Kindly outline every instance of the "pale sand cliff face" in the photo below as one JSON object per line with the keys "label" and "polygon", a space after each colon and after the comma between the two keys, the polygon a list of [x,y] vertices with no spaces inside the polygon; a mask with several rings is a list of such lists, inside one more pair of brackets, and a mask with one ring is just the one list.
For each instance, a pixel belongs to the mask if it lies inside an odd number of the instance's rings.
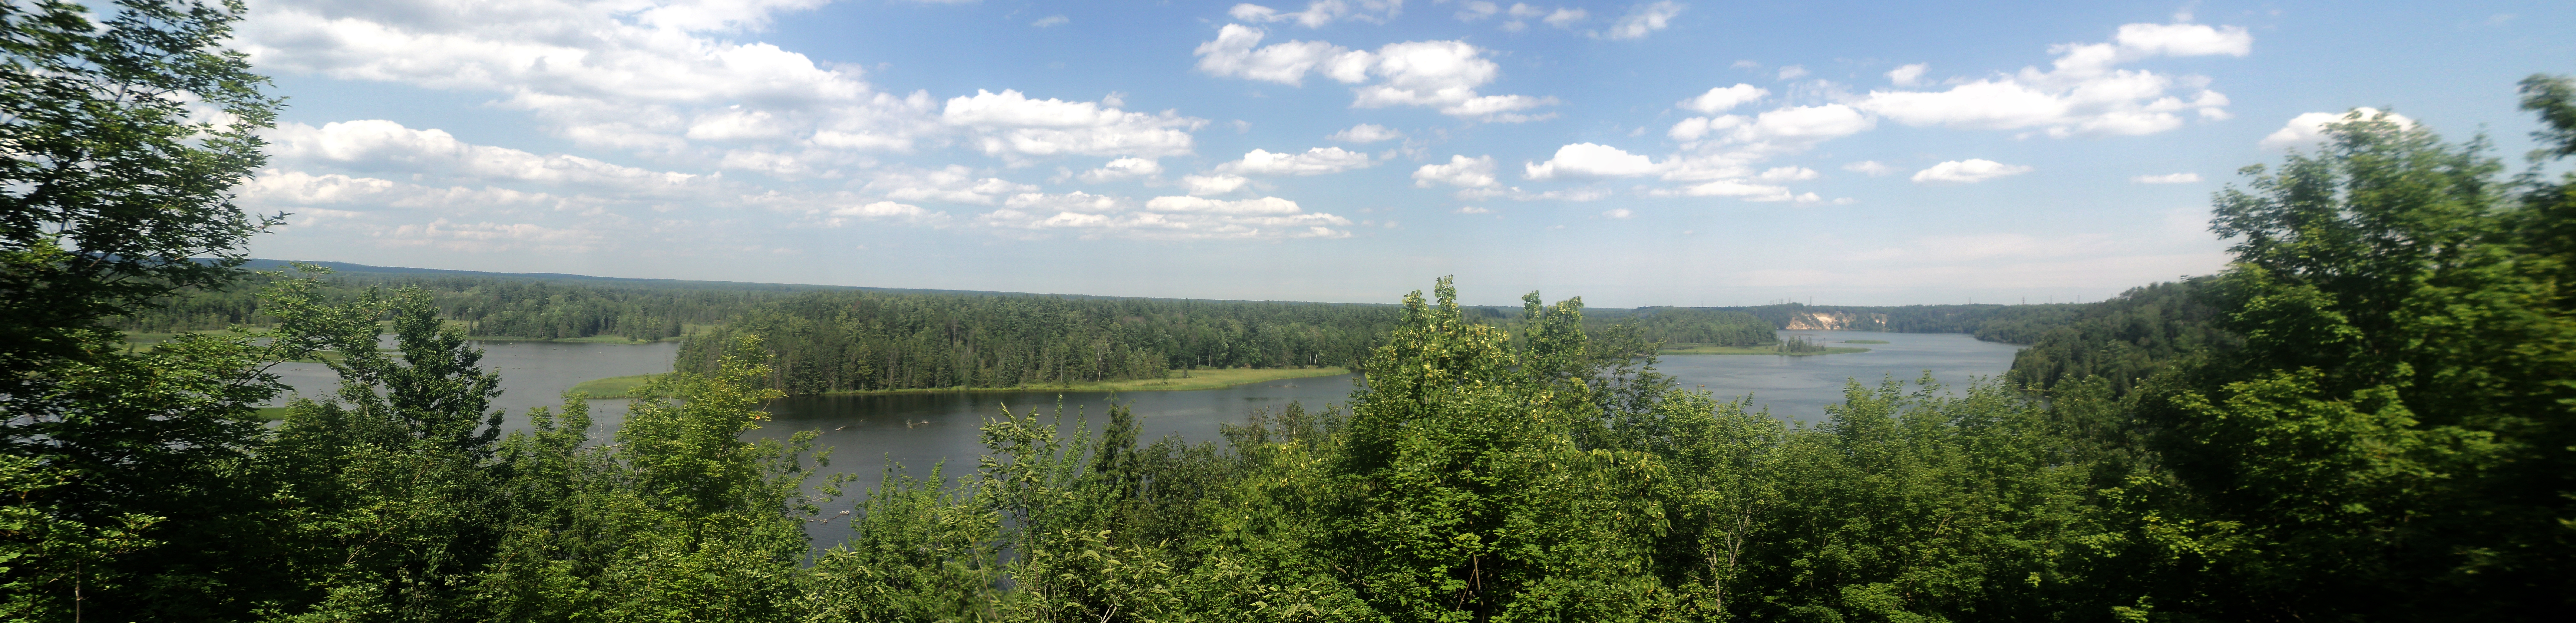
{"label": "pale sand cliff face", "polygon": [[1843,312],[1802,312],[1793,316],[1785,330],[1872,330],[1883,331],[1886,327],[1888,317],[1884,314],[1863,314]]}

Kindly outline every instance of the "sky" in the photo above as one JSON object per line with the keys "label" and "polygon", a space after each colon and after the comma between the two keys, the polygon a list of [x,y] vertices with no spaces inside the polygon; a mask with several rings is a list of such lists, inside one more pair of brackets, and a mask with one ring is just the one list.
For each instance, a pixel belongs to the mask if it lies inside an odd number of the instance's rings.
{"label": "sky", "polygon": [[739,0],[254,0],[234,42],[287,100],[263,171],[236,192],[246,210],[290,213],[288,224],[253,240],[254,257],[501,272],[1209,299],[1387,302],[1453,274],[1468,304],[1511,304],[1529,290],[1601,307],[1750,305],[1786,301],[1852,305],[2093,301],[2145,283],[2223,270],[2227,243],[2207,232],[2210,198],[2248,167],[2314,146],[2318,125],[2364,106],[2462,141],[2484,131],[2517,171],[2537,123],[2516,109],[2515,81],[2534,73],[2576,73],[2576,5],[2555,2],[2195,3],[1568,2],[1336,0],[1284,3]]}

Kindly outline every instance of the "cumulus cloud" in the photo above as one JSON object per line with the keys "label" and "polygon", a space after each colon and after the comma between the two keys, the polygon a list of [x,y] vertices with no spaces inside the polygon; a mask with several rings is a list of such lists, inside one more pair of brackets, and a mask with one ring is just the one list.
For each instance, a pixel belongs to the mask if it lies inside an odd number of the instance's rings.
{"label": "cumulus cloud", "polygon": [[1789,80],[1803,77],[1809,74],[1808,70],[1799,65],[1790,65],[1780,68],[1777,72],[1776,79],[1781,80]]}
{"label": "cumulus cloud", "polygon": [[1812,169],[1801,167],[1790,166],[1767,169],[1755,178],[1765,182],[1776,182],[1799,181],[1816,179],[1821,177],[1820,173]]}
{"label": "cumulus cloud", "polygon": [[1364,168],[1372,164],[1369,156],[1365,153],[1349,151],[1338,147],[1311,148],[1305,153],[1275,153],[1255,148],[1240,159],[1219,165],[1216,170],[1222,173],[1261,175],[1292,175],[1303,176],[1329,174]]}
{"label": "cumulus cloud", "polygon": [[541,155],[515,149],[466,143],[439,129],[415,130],[385,119],[327,123],[320,127],[288,122],[266,133],[271,143],[269,152],[279,164],[329,167],[355,171],[416,173],[449,178],[569,183],[630,188],[634,185],[683,186],[700,176],[686,173],[654,171],[561,154]]}
{"label": "cumulus cloud", "polygon": [[1921,79],[1928,70],[1928,63],[1918,63],[1901,66],[1885,74],[1895,86],[1916,86],[1922,83]]}
{"label": "cumulus cloud", "polygon": [[1340,142],[1363,144],[1403,138],[1403,133],[1380,125],[1372,124],[1360,124],[1325,137],[1329,140]]}
{"label": "cumulus cloud", "polygon": [[1182,178],[1182,186],[1188,194],[1195,196],[1207,196],[1227,194],[1242,190],[1250,184],[1250,179],[1237,175],[1219,174],[1215,175],[1189,175]]}
{"label": "cumulus cloud", "polygon": [[2327,124],[2374,119],[2384,114],[2389,121],[2403,128],[2412,128],[2417,124],[2409,118],[2392,113],[2386,113],[2370,107],[2359,107],[2345,113],[2314,112],[2298,115],[2285,124],[2282,128],[2268,135],[2257,144],[2264,149],[2285,149],[2310,146],[2323,142]]}
{"label": "cumulus cloud", "polygon": [[864,185],[864,189],[895,200],[993,205],[1003,195],[1038,191],[1038,186],[1013,182],[993,177],[977,177],[973,170],[961,165],[949,165],[939,169],[894,169],[877,172],[873,179]]}
{"label": "cumulus cloud", "polygon": [[1681,12],[1685,6],[1668,0],[1636,5],[1601,35],[1616,40],[1644,38],[1653,32],[1667,28],[1670,20]]}
{"label": "cumulus cloud", "polygon": [[1480,207],[1472,206],[1463,206],[1453,211],[1453,213],[1475,215],[1492,213],[1492,210]]}
{"label": "cumulus cloud", "polygon": [[1895,167],[1874,161],[1865,160],[1846,164],[1842,166],[1843,170],[1862,173],[1874,177],[1889,175],[1899,171]]}
{"label": "cumulus cloud", "polygon": [[943,212],[929,210],[918,206],[887,201],[839,207],[829,211],[830,218],[825,219],[825,224],[832,227],[839,227],[856,220],[898,221],[919,224],[944,224],[950,220],[949,215]]}
{"label": "cumulus cloud", "polygon": [[1159,163],[1151,159],[1129,157],[1112,160],[1099,168],[1086,171],[1079,175],[1079,179],[1092,183],[1101,183],[1153,177],[1160,174],[1163,170]]}
{"label": "cumulus cloud", "polygon": [[903,151],[938,127],[926,114],[933,104],[923,93],[908,96],[876,92],[854,68],[826,68],[807,57],[764,43],[738,43],[718,34],[766,25],[774,13],[818,6],[821,0],[754,0],[718,3],[625,3],[534,0],[504,3],[471,3],[428,0],[338,1],[258,2],[240,29],[236,45],[264,70],[350,80],[402,83],[429,89],[499,93],[498,105],[532,112],[559,135],[583,145],[664,153],[686,149],[692,139],[798,138],[810,133],[830,132],[834,148]]}
{"label": "cumulus cloud", "polygon": [[1318,28],[1344,19],[1377,23],[1383,23],[1401,15],[1402,0],[1315,0],[1308,3],[1304,11],[1284,12],[1265,6],[1245,3],[1234,5],[1228,12],[1229,16],[1240,21],[1260,23],[1291,21],[1308,28]]}
{"label": "cumulus cloud", "polygon": [[1604,217],[1611,219],[1629,219],[1634,215],[1632,210],[1624,208],[1618,208],[1604,211],[1600,214]]}
{"label": "cumulus cloud", "polygon": [[1349,231],[1335,228],[1350,226],[1350,220],[1333,214],[1306,212],[1295,201],[1274,197],[1228,200],[1191,196],[1158,196],[1140,205],[1093,196],[1052,198],[1040,196],[1025,202],[1017,202],[978,216],[977,224],[1037,237],[1060,232],[1087,238],[1110,237],[1177,240],[1293,238],[1338,238],[1351,236]]}
{"label": "cumulus cloud", "polygon": [[1729,87],[1716,87],[1703,94],[1684,101],[1678,105],[1682,108],[1710,115],[1721,113],[1743,104],[1754,102],[1768,95],[1770,91],[1748,84],[1740,83]]}
{"label": "cumulus cloud", "polygon": [[1072,154],[1103,156],[1126,155],[1154,157],[1189,153],[1193,142],[1190,132],[1204,126],[1207,120],[1180,116],[1171,110],[1158,114],[1127,112],[1098,103],[1029,98],[1014,89],[997,94],[979,89],[976,95],[949,99],[940,117],[945,123],[975,131],[978,145],[988,155],[1039,155]]}
{"label": "cumulus cloud", "polygon": [[2033,167],[2021,165],[2009,165],[1985,159],[1971,159],[1963,161],[1945,161],[1916,173],[1910,179],[1917,183],[1973,183],[2031,172]]}
{"label": "cumulus cloud", "polygon": [[2162,175],[2141,175],[2130,178],[2131,182],[2141,184],[2180,184],[2202,182],[2202,177],[2195,173],[2175,173]]}
{"label": "cumulus cloud", "polygon": [[1495,160],[1489,156],[1470,158],[1463,155],[1453,155],[1449,163],[1424,165],[1411,174],[1417,187],[1432,187],[1435,183],[1464,188],[1485,188],[1498,186]]}
{"label": "cumulus cloud", "polygon": [[1547,162],[1525,163],[1524,177],[1534,180],[1546,180],[1564,177],[1600,178],[1611,177],[1632,177],[1654,174],[1662,168],[1648,156],[1629,153],[1615,147],[1591,143],[1578,143],[1562,146]]}
{"label": "cumulus cloud", "polygon": [[1351,50],[1323,42],[1292,41],[1260,47],[1265,32],[1234,23],[1221,27],[1218,37],[1195,48],[1199,69],[1208,74],[1299,85],[1307,73],[1320,73],[1339,82],[1356,85],[1353,108],[1416,106],[1433,108],[1446,115],[1489,122],[1512,123],[1543,119],[1553,115],[1534,115],[1523,111],[1559,103],[1552,97],[1480,94],[1477,89],[1497,78],[1500,66],[1484,56],[1487,50],[1459,41],[1417,41],[1388,44],[1375,51]]}
{"label": "cumulus cloud", "polygon": [[[2243,27],[2190,24],[2131,24],[2120,27],[2111,43],[2055,45],[2050,51],[2059,56],[2048,71],[2028,66],[2016,73],[1962,82],[1945,91],[1873,91],[1859,99],[1858,108],[1908,125],[2001,130],[2035,130],[2050,136],[2154,134],[2182,126],[2186,114],[2209,120],[2226,119],[2227,97],[2206,87],[2206,78],[2117,68],[2121,64],[2157,57],[2224,55],[2241,57],[2250,53],[2252,38]],[[1902,87],[1922,78],[1921,72],[1889,73]]]}
{"label": "cumulus cloud", "polygon": [[1726,144],[1748,145],[1763,151],[1783,151],[1803,149],[1818,142],[1859,133],[1875,127],[1875,120],[1857,109],[1841,104],[1827,104],[1816,106],[1790,106],[1767,111],[1752,117],[1733,115],[1688,118],[1676,123],[1666,135],[1687,144],[1710,140]]}

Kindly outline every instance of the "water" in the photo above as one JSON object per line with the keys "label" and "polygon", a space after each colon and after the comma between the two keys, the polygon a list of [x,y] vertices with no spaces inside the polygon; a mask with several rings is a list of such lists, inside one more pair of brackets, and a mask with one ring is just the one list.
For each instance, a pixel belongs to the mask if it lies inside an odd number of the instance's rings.
{"label": "water", "polygon": [[[581,382],[600,378],[669,372],[680,345],[674,341],[633,344],[556,342],[478,341],[473,344],[484,350],[483,368],[501,373],[504,394],[492,402],[491,407],[506,410],[505,427],[515,431],[527,427],[527,410],[539,406],[558,407],[561,393]],[[288,362],[272,368],[299,395],[318,398],[334,395],[340,383],[336,374],[323,364]],[[598,435],[613,432],[626,407],[627,400],[593,400],[591,405]],[[281,395],[272,405],[283,405],[291,396]],[[389,336],[382,346],[394,347]]]}
{"label": "water", "polygon": [[[1684,387],[1702,387],[1724,400],[1751,394],[1755,411],[1768,407],[1773,415],[1786,419],[1813,422],[1824,418],[1824,406],[1841,402],[1846,379],[1874,387],[1889,375],[1909,384],[1928,370],[1954,394],[1976,378],[1999,376],[2008,369],[2020,346],[1980,341],[1967,334],[1925,334],[1846,331],[1780,331],[1781,337],[1802,336],[1823,346],[1869,348],[1871,352],[1805,356],[1747,355],[1665,355],[1656,370],[1675,378]],[[1888,344],[1846,344],[1846,340],[1881,340]]]}
{"label": "water", "polygon": [[[977,427],[1006,405],[1016,412],[1034,408],[1051,415],[1061,398],[1068,422],[1079,412],[1097,432],[1112,402],[1130,405],[1140,424],[1140,444],[1175,433],[1192,442],[1219,441],[1218,424],[1242,421],[1254,408],[1281,408],[1293,401],[1314,409],[1346,402],[1353,387],[1351,375],[1281,380],[1214,390],[1121,393],[1032,391],[809,396],[780,399],[768,405],[773,419],[745,438],[781,438],[803,429],[824,431],[818,441],[834,449],[831,464],[820,473],[857,475],[845,497],[826,506],[826,514],[852,508],[891,460],[924,477],[939,461],[947,460],[950,479],[971,473],[982,450]],[[1888,375],[1909,382],[1927,372],[1956,391],[1977,377],[2001,375],[2019,347],[1980,341],[1963,334],[1913,334],[1837,331],[1781,331],[1782,337],[1801,336],[1824,345],[1866,347],[1871,352],[1799,357],[1764,355],[1667,355],[1657,367],[1684,387],[1703,388],[1726,400],[1751,394],[1754,409],[1769,408],[1773,415],[1799,421],[1820,421],[1826,405],[1840,402],[1847,378],[1873,386]],[[621,344],[522,342],[478,342],[485,350],[484,366],[501,372],[506,393],[492,405],[509,411],[506,427],[521,430],[529,407],[557,405],[559,393],[584,380],[668,371],[678,349],[675,343]],[[306,395],[327,395],[338,380],[322,365],[289,363],[277,370]],[[595,439],[612,435],[628,401],[594,400]],[[845,522],[809,526],[818,549],[837,544],[848,534]],[[1844,344],[1845,340],[1881,340],[1888,344]]]}

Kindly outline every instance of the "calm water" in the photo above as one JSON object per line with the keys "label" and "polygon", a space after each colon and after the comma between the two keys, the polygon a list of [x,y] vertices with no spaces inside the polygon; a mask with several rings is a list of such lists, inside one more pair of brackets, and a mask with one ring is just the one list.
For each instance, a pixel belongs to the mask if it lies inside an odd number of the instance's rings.
{"label": "calm water", "polygon": [[[1037,391],[790,397],[770,404],[773,420],[746,438],[782,438],[798,430],[821,430],[821,442],[833,448],[833,459],[824,474],[845,473],[859,476],[847,497],[826,509],[827,513],[853,507],[858,494],[873,488],[889,459],[920,476],[945,459],[951,478],[970,472],[983,449],[978,440],[978,424],[1007,406],[1016,412],[1034,408],[1051,415],[1061,399],[1068,424],[1079,413],[1097,430],[1113,400],[1131,406],[1142,428],[1142,443],[1173,433],[1191,441],[1217,441],[1219,423],[1241,422],[1250,411],[1301,402],[1311,408],[1345,403],[1353,387],[1350,375],[1286,380],[1204,391],[1122,393]],[[1846,379],[1873,385],[1890,375],[1909,382],[1927,371],[1953,388],[2006,371],[2018,346],[1977,341],[1963,334],[1907,334],[1837,331],[1782,331],[1783,336],[1804,336],[1814,342],[1871,348],[1867,353],[1796,357],[1760,355],[1669,355],[1657,367],[1685,387],[1701,387],[1725,399],[1751,395],[1756,409],[1768,407],[1775,416],[1807,422],[1822,419],[1825,405],[1839,402]],[[493,406],[509,410],[508,427],[524,428],[527,409],[559,403],[559,394],[582,380],[668,371],[678,347],[675,343],[621,344],[478,342],[486,351],[484,365],[502,372],[505,393]],[[337,387],[336,377],[319,364],[285,364],[277,370],[305,395],[327,394]],[[598,436],[611,434],[624,413],[626,400],[592,401]],[[848,532],[841,522],[811,526],[817,548],[839,543]],[[1884,340],[1889,344],[1843,344],[1847,340]]]}
{"label": "calm water", "polygon": [[[508,411],[505,426],[514,430],[525,428],[527,411],[535,406],[560,406],[560,394],[580,382],[600,378],[669,372],[679,346],[676,342],[629,344],[476,341],[474,345],[484,349],[483,367],[500,372],[504,394],[490,406]],[[273,368],[296,393],[317,398],[334,394],[339,386],[338,377],[322,364],[289,362]],[[626,400],[598,400],[591,403],[595,420],[601,423],[601,430],[610,431],[625,409]],[[274,403],[283,405],[290,396],[281,396]],[[384,347],[393,346],[389,337]]]}
{"label": "calm water", "polygon": [[[1866,347],[1871,352],[1813,356],[1717,355],[1670,355],[1662,357],[1657,371],[1675,377],[1685,387],[1702,387],[1723,399],[1752,395],[1755,411],[1767,406],[1776,417],[1804,421],[1822,420],[1825,405],[1841,402],[1845,382],[1852,379],[1873,387],[1889,375],[1909,383],[1928,371],[1953,390],[1966,386],[1973,378],[1999,376],[2008,369],[2020,346],[1980,341],[1967,334],[1918,334],[1845,331],[1780,331],[1781,337],[1804,336],[1816,343],[1838,347]],[[1889,344],[1845,344],[1845,340],[1883,340]]]}

